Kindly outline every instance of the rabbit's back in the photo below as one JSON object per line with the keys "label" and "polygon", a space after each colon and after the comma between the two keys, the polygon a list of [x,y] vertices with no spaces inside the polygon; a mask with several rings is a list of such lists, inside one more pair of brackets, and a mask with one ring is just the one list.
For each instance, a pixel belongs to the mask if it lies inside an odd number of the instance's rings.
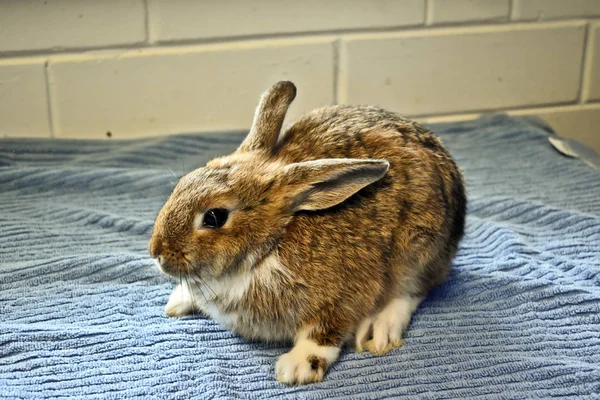
{"label": "rabbit's back", "polygon": [[425,128],[415,122],[396,114],[377,107],[369,106],[356,106],[338,105],[317,109],[307,114],[297,121],[284,133],[275,150],[277,155],[287,161],[294,162],[323,158],[377,158],[379,153],[385,150],[386,141],[378,141],[382,132],[393,133],[394,138],[400,145],[409,143],[414,145],[427,140],[431,135]]}
{"label": "rabbit's back", "polygon": [[[295,162],[328,158],[359,158],[384,159],[390,162],[390,169],[383,179],[367,187],[345,202],[329,210],[298,214],[288,228],[287,235],[290,244],[282,247],[282,255],[290,265],[294,265],[313,276],[323,275],[323,266],[342,266],[329,278],[329,287],[341,290],[361,290],[360,286],[369,281],[372,286],[368,291],[393,295],[394,289],[424,294],[445,279],[453,256],[463,233],[466,202],[461,173],[437,137],[420,125],[396,114],[374,107],[333,106],[316,110],[300,119],[284,133],[275,151],[275,156],[287,162]],[[318,263],[303,263],[307,255],[311,258],[323,258]],[[309,273],[306,268],[316,269]]]}

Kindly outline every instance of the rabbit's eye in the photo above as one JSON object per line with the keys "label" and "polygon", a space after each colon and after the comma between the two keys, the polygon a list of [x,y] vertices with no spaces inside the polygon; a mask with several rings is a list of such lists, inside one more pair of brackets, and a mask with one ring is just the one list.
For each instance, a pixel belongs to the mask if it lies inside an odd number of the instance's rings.
{"label": "rabbit's eye", "polygon": [[227,209],[219,208],[210,209],[205,212],[202,225],[204,227],[212,228],[214,229],[222,227],[227,221],[229,212]]}

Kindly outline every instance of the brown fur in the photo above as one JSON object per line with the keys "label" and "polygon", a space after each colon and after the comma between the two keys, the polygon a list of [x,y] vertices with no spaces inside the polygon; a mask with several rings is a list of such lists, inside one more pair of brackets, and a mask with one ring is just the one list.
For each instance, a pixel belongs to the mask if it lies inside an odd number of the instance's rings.
{"label": "brown fur", "polygon": [[[279,138],[279,131],[286,111],[295,94],[295,87],[290,82],[280,82],[262,97],[250,135],[233,155],[217,159],[182,178],[159,214],[150,244],[152,258],[161,257],[163,270],[175,276],[196,274],[205,281],[241,276],[254,270],[269,256],[276,255],[282,269],[269,274],[271,285],[262,285],[255,278],[241,299],[232,301],[216,296],[210,300],[222,313],[239,315],[234,329],[244,336],[261,338],[260,330],[250,328],[258,324],[278,330],[283,338],[292,338],[299,330],[311,327],[309,338],[324,346],[339,346],[363,318],[374,313],[392,298],[399,296],[425,296],[432,288],[445,280],[464,229],[466,201],[461,173],[437,137],[418,124],[376,107],[333,106],[316,110],[300,119]],[[232,209],[225,227],[216,230],[196,229],[192,226],[196,213],[218,207]],[[334,165],[304,162],[336,158]],[[310,362],[326,369],[326,361],[316,358]],[[350,159],[349,166],[336,159]]]}

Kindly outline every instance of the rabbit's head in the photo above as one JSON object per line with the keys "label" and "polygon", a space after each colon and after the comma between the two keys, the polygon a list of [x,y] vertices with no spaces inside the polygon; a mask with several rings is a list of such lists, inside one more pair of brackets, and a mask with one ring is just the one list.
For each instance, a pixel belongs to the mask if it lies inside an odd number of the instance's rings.
{"label": "rabbit's head", "polygon": [[286,112],[296,93],[296,87],[290,82],[279,82],[264,93],[258,106],[250,132],[239,148],[231,155],[210,160],[206,166],[190,172],[179,181],[157,217],[149,246],[150,253],[164,272],[174,276],[194,274],[202,278],[217,277],[249,269],[275,249],[282,239],[287,225],[292,221],[296,213],[327,209],[339,204],[366,186],[382,178],[390,167],[386,160],[333,158],[291,163],[286,163],[277,157],[276,145]]}

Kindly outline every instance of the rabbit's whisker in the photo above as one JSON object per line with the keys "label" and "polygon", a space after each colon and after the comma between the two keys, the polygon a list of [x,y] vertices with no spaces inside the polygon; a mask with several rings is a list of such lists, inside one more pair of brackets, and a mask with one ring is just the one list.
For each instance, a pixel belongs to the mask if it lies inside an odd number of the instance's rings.
{"label": "rabbit's whisker", "polygon": [[207,282],[201,277],[200,276],[197,272],[193,271],[194,276],[197,281],[209,290],[209,291],[212,295],[214,299],[215,297],[216,299],[217,295]]}
{"label": "rabbit's whisker", "polygon": [[182,166],[182,176],[186,174],[184,160],[183,162],[183,157],[180,157],[180,161]]}
{"label": "rabbit's whisker", "polygon": [[[192,305],[192,313],[194,316],[197,315],[197,310],[199,310],[199,308],[197,304],[193,293],[193,289],[188,278],[189,277],[184,277],[183,279],[185,282]],[[203,297],[205,298],[204,294],[200,289],[200,293],[201,292]]]}
{"label": "rabbit's whisker", "polygon": [[154,224],[154,221],[153,221],[148,217],[140,213],[135,211],[130,211],[133,213],[137,215],[143,219],[144,220],[153,224]]}
{"label": "rabbit's whisker", "polygon": [[189,275],[188,274],[187,279],[188,285],[192,284],[193,285],[196,287],[197,287],[198,291],[199,291],[207,304],[209,301],[203,289],[201,284],[192,277]]}

